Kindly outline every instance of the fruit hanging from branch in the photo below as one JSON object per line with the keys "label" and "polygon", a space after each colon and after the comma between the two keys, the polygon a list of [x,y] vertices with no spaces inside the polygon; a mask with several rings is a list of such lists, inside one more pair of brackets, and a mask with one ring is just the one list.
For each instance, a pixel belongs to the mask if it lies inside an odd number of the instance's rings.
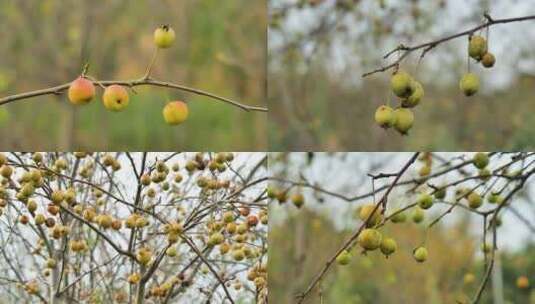
{"label": "fruit hanging from branch", "polygon": [[[481,84],[480,77],[474,72],[470,72],[470,65],[471,61],[475,61],[484,68],[489,69],[495,66],[496,62],[496,57],[489,49],[488,35],[489,30],[493,25],[534,20],[535,16],[527,16],[514,18],[494,19],[485,12],[484,17],[487,21],[474,28],[431,41],[411,46],[402,44],[386,54],[382,59],[388,59],[394,54],[398,55],[397,59],[386,65],[369,72],[362,74],[362,78],[377,73],[394,70],[393,74],[390,80],[390,86],[392,91],[395,96],[401,99],[401,105],[392,109],[389,104],[379,106],[375,112],[375,122],[382,128],[387,129],[393,126],[403,135],[407,135],[412,126],[414,119],[414,115],[406,111],[398,111],[399,108],[414,108],[420,103],[424,96],[424,89],[423,85],[412,78],[410,74],[405,71],[400,70],[401,63],[406,59],[414,52],[421,51],[418,63],[432,50],[442,44],[461,37],[468,37],[467,50],[466,54],[468,59],[467,72],[460,77],[459,84],[459,89],[464,96],[469,97],[476,95],[480,90]],[[486,30],[485,38],[482,32]],[[391,114],[392,110],[394,113],[393,118]]]}
{"label": "fruit hanging from branch", "polygon": [[80,76],[80,77],[73,81],[70,85],[68,91],[68,97],[71,103],[77,105],[83,105],[87,104],[94,98],[95,94],[95,88],[92,82],[84,77]]}
{"label": "fruit hanging from branch", "polygon": [[[137,86],[151,86],[176,90],[210,98],[241,109],[248,112],[252,111],[267,112],[267,108],[246,105],[236,101],[207,92],[197,89],[174,83],[157,80],[152,76],[152,68],[156,60],[159,50],[168,49],[173,46],[176,38],[175,32],[171,26],[164,25],[157,28],[153,33],[154,51],[153,56],[147,67],[145,74],[139,78],[131,80],[99,80],[89,75],[88,76],[89,62],[84,65],[82,73],[72,82],[49,88],[4,97],[0,98],[0,105],[44,95],[59,95],[67,91],[67,96],[70,103],[76,106],[87,105],[94,99],[98,86],[104,90],[102,97],[102,103],[106,109],[112,112],[122,112],[127,108],[130,102],[130,98],[127,89],[134,90],[133,88]],[[164,121],[170,125],[178,125],[184,122],[188,116],[187,105],[183,102],[171,102],[164,108]]]}
{"label": "fruit hanging from branch", "polygon": [[154,41],[155,45],[159,48],[170,48],[175,40],[175,31],[168,25],[162,25],[155,30],[154,35]]}
{"label": "fruit hanging from branch", "polygon": [[375,111],[375,120],[378,125],[383,128],[386,129],[393,127],[402,135],[407,135],[409,131],[412,127],[414,122],[414,113],[408,108],[413,108],[419,105],[424,96],[424,90],[421,84],[410,76],[408,73],[398,70],[393,75],[390,82],[392,93],[396,96],[400,98],[398,108],[393,109],[388,105],[382,105]]}
{"label": "fruit hanging from branch", "polygon": [[187,120],[189,113],[187,104],[181,101],[172,101],[167,104],[164,108],[162,112],[165,122],[170,125],[178,125],[182,123]]}
{"label": "fruit hanging from branch", "polygon": [[117,112],[122,111],[128,106],[129,102],[129,96],[125,88],[119,85],[109,85],[105,90],[102,98],[104,106],[111,111]]}

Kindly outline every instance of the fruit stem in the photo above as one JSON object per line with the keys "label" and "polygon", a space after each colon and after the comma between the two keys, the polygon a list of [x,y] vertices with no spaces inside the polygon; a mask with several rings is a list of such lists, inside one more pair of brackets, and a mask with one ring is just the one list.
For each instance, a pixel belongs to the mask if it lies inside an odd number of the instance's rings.
{"label": "fruit stem", "polygon": [[158,51],[158,48],[155,48],[153,54],[152,58],[148,66],[145,74],[143,78],[145,80],[150,78],[150,75],[151,71],[156,59]]}
{"label": "fruit stem", "polygon": [[82,77],[86,77],[87,71],[88,73],[89,66],[89,62],[88,62],[84,64],[81,75]]}

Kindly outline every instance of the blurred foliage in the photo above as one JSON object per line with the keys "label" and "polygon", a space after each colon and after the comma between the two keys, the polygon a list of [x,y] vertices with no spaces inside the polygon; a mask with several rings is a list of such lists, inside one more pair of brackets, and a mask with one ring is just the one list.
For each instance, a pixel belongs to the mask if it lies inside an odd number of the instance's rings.
{"label": "blurred foliage", "polygon": [[[531,243],[527,243],[524,249],[521,251],[513,253],[505,253],[503,256],[503,279],[505,287],[504,289],[505,297],[509,300],[508,304],[515,303],[524,303],[535,304],[535,278],[533,275],[535,272],[535,244]],[[521,276],[526,276],[529,280],[529,287],[521,289],[516,285],[516,281]],[[490,299],[487,294],[487,298],[490,304]]]}
{"label": "blurred foliage", "polygon": [[[399,250],[387,259],[377,251],[363,255],[353,248],[351,264],[344,266],[335,265],[329,274],[322,280],[322,291],[325,303],[365,304],[370,303],[426,303],[435,304],[464,302],[473,296],[482,277],[483,264],[477,243],[466,231],[469,227],[467,221],[461,221],[453,227],[440,226],[434,229],[432,238],[427,239],[430,256],[424,264],[417,264],[412,257],[412,250],[420,244],[425,235],[424,231],[416,224],[411,223],[397,224],[384,231],[385,235],[392,237],[397,240]],[[334,228],[332,223],[316,213],[303,209],[289,217],[281,225],[270,225],[269,238],[269,273],[270,301],[274,303],[291,303],[296,295],[304,290],[326,261],[349,235],[352,231],[339,231]],[[535,297],[535,288],[521,289],[516,287],[517,276],[535,274],[535,247],[531,245],[519,253],[503,253],[502,265],[503,269],[504,293],[507,303],[532,303],[529,297]],[[319,288],[316,288],[304,303],[320,303]],[[494,303],[492,299],[491,284],[489,284],[481,303]],[[474,273],[476,280],[470,284],[464,284],[463,279],[466,273]]]}
{"label": "blurred foliage", "polygon": [[[535,78],[527,75],[505,90],[490,94],[481,93],[468,99],[462,96],[457,87],[452,85],[445,88],[435,87],[428,83],[426,87],[426,95],[422,103],[415,111],[415,124],[408,136],[401,136],[394,130],[385,131],[376,125],[374,119],[374,111],[388,99],[384,97],[389,90],[387,79],[367,79],[357,88],[343,84],[343,77],[328,77],[326,71],[318,69],[299,80],[293,75],[270,75],[270,79],[274,79],[272,89],[282,82],[293,88],[291,92],[270,92],[270,118],[269,122],[270,142],[274,150],[327,150],[332,151],[347,150],[370,151],[408,151],[513,150],[529,150],[535,147],[533,140],[535,133],[532,127],[535,120],[531,114],[534,109],[532,103],[527,102],[533,94],[533,85]],[[282,106],[273,106],[274,102]],[[391,101],[392,106],[398,102]],[[290,99],[286,103],[283,99]]]}
{"label": "blurred foliage", "polygon": [[[0,97],[40,89],[68,82],[79,75],[85,61],[90,63],[89,74],[101,80],[139,78],[145,71],[153,53],[152,32],[160,24],[170,24],[178,34],[174,47],[160,52],[152,73],[155,78],[201,89],[251,105],[265,105],[265,99],[266,8],[264,1],[239,0],[235,1],[199,0],[171,1],[141,0],[137,1],[119,0],[110,1],[50,0],[4,1],[0,2],[0,34],[2,41],[0,48]],[[247,113],[239,109],[204,97],[156,87],[136,87],[137,94],[130,92],[131,104],[123,113],[108,113],[101,104],[99,89],[95,100],[88,106],[76,108],[70,105],[65,96],[37,98],[15,102],[2,107],[0,114],[0,142],[4,148],[30,150],[177,150],[265,150],[267,143],[265,134],[267,119],[265,113]],[[190,103],[190,120],[178,127],[165,126],[161,112],[166,102],[173,99],[184,99]]]}
{"label": "blurred foliage", "polygon": [[533,14],[533,6],[524,1],[479,0],[467,1],[417,0],[411,1],[389,0],[333,1],[327,0],[305,0],[301,1],[273,0],[270,16],[269,67],[269,141],[274,150],[293,150],[411,151],[428,150],[454,151],[493,150],[528,150],[534,148],[533,104],[529,102],[533,95],[534,74],[533,63],[535,59],[532,49],[525,41],[535,35],[529,28],[530,23],[512,23],[491,28],[490,48],[497,56],[497,64],[491,71],[472,65],[472,71],[480,75],[482,82],[480,93],[468,99],[459,91],[458,84],[461,75],[466,72],[466,40],[462,38],[438,46],[419,61],[420,52],[415,52],[403,62],[402,67],[423,84],[425,91],[423,102],[415,111],[415,124],[409,135],[404,137],[391,130],[387,132],[376,126],[373,113],[381,105],[389,102],[394,107],[397,103],[390,94],[389,81],[391,71],[362,78],[362,74],[385,65],[383,55],[401,43],[413,45],[429,41],[470,28],[482,22],[482,12],[489,11],[494,18],[518,17]]}

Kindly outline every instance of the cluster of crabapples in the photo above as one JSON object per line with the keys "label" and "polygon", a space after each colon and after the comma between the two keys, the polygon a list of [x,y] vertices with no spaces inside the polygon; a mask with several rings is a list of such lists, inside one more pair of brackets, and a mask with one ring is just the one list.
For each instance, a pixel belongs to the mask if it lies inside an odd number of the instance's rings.
{"label": "cluster of crabapples", "polygon": [[[68,98],[71,103],[75,105],[84,105],[89,103],[95,98],[96,90],[94,83],[83,75],[72,82],[68,89]],[[124,86],[117,84],[113,84],[106,87],[102,96],[102,101],[105,108],[110,111],[117,112],[123,111],[129,104],[129,94]],[[171,125],[177,125],[182,123],[188,118],[189,112],[187,104],[182,101],[171,101],[162,109],[162,114],[165,122]],[[157,48],[169,48],[173,43],[175,39],[175,31],[170,27],[165,25],[156,29],[154,33],[154,42]]]}
{"label": "cluster of crabapples", "polygon": [[388,105],[382,105],[375,111],[375,122],[381,127],[386,129],[393,127],[402,135],[406,135],[413,125],[414,121],[414,115],[411,109],[419,105],[424,95],[424,91],[423,86],[406,72],[397,70],[393,75],[390,82],[392,91],[396,96],[400,98],[400,106],[394,109]]}
{"label": "cluster of crabapples", "polygon": [[[477,190],[464,187],[458,187],[455,191],[455,200],[465,200],[469,208],[474,209],[478,209],[483,205],[485,201],[482,195]],[[473,155],[471,162],[478,171],[476,177],[482,181],[487,181],[493,176],[489,166],[490,159],[488,154],[484,152],[478,152]],[[436,199],[442,200],[446,197],[447,191],[447,187],[437,187],[433,192],[433,196],[429,193],[424,193],[420,194],[419,202],[421,201],[420,207],[427,209],[431,207],[433,202],[433,197]],[[431,174],[432,162],[430,153],[424,153],[420,159],[424,164],[419,170],[419,176],[425,179]],[[504,201],[504,197],[502,196],[500,191],[488,191],[486,201],[492,204],[502,204]],[[506,176],[513,177],[520,172],[510,172],[504,170],[503,175]]]}
{"label": "cluster of crabapples", "polygon": [[[381,127],[386,129],[392,127],[405,136],[414,124],[414,115],[410,109],[416,107],[421,101],[424,96],[424,90],[422,85],[411,77],[407,72],[396,70],[391,78],[390,84],[393,94],[400,98],[400,106],[394,109],[388,105],[382,105],[375,111],[375,121]],[[476,61],[481,63],[484,68],[492,68],[496,60],[494,55],[488,51],[487,41],[484,37],[477,35],[471,35],[469,38],[468,51],[468,55]],[[466,73],[461,79],[459,85],[460,89],[465,96],[472,96],[478,92],[480,84],[478,76],[473,73]]]}
{"label": "cluster of crabapples", "polygon": [[[483,67],[487,68],[491,68],[495,65],[496,60],[494,55],[488,51],[488,46],[487,42],[485,38],[479,35],[470,35],[469,38],[468,51],[468,55],[473,59],[482,64]],[[461,79],[459,85],[460,89],[464,95],[469,96],[476,94],[479,89],[480,85],[479,79],[477,75],[473,73],[466,73]]]}
{"label": "cluster of crabapples", "polygon": [[[264,254],[263,250],[254,245],[257,235],[256,228],[260,225],[268,225],[267,211],[261,210],[255,215],[247,205],[238,208],[231,204],[226,209],[210,218],[202,228],[204,232],[202,238],[207,247],[212,248],[218,252],[221,257],[235,262],[256,261]],[[201,153],[197,153],[193,158],[187,161],[184,167],[189,174],[202,173],[196,177],[195,182],[203,194],[209,194],[221,190],[232,190],[234,186],[230,180],[220,180],[214,177],[214,172],[224,172],[234,157],[232,153],[217,153],[212,159],[208,159]],[[181,238],[185,228],[179,220],[165,225],[163,232],[167,239],[168,245],[165,254],[170,258],[175,258],[180,254],[176,244],[180,244]],[[162,283],[151,288],[149,295],[157,298],[167,296],[170,289],[178,283],[185,284],[191,284],[190,280],[185,280],[183,274],[179,274]],[[267,273],[265,264],[258,262],[249,271],[247,277],[259,290],[265,288],[267,284]],[[141,176],[140,181],[142,185],[146,186],[165,180],[165,175],[168,170],[164,163],[157,163],[156,168],[156,173],[151,176],[147,174]],[[153,248],[143,247],[136,252],[136,258],[141,265],[148,266],[154,261],[155,253]],[[138,214],[133,214],[126,221],[126,227],[132,227],[141,228],[149,224]],[[142,277],[142,273],[134,272],[127,277],[127,281],[133,285],[138,284]],[[238,290],[244,286],[238,279],[226,284]],[[147,188],[146,195],[155,198],[156,192],[154,188]],[[175,182],[180,183],[183,177],[177,173],[174,178]],[[204,273],[208,273],[209,269],[204,266],[200,269]],[[210,171],[210,175],[201,175],[206,170]]]}
{"label": "cluster of crabapples", "polygon": [[[424,221],[426,211],[430,209],[436,201],[441,201],[445,199],[447,195],[447,187],[438,187],[430,192],[422,192],[417,195],[413,206],[404,208],[398,208],[392,211],[389,215],[385,217],[381,206],[377,206],[374,204],[365,205],[357,209],[357,217],[367,224],[358,237],[356,243],[365,251],[373,251],[378,249],[387,257],[396,251],[397,245],[394,239],[383,236],[377,228],[384,225],[388,221],[395,223],[405,223],[409,216],[413,223],[420,223]],[[481,194],[472,189],[461,187],[456,189],[454,198],[458,201],[465,201],[468,208],[475,209],[479,208],[484,204],[484,200]],[[487,153],[479,152],[473,155],[471,162],[479,171],[477,177],[486,182],[492,176],[488,168],[489,162],[489,157]],[[431,167],[432,161],[430,153],[425,153],[418,159],[424,163],[418,172],[421,177],[425,179],[431,174]],[[413,250],[414,259],[418,262],[423,262],[427,259],[428,251],[424,246],[419,246]],[[490,190],[487,196],[487,201],[491,204],[500,204],[504,203],[504,199],[500,192]],[[351,259],[351,254],[349,250],[342,250],[335,261],[342,265],[347,265]],[[484,243],[482,248],[487,253],[490,249]],[[495,222],[498,227],[502,223],[498,217]],[[511,173],[512,176],[517,173]],[[490,222],[494,222],[493,218]],[[409,209],[412,209],[409,214]]]}
{"label": "cluster of crabapples", "polygon": [[[406,222],[406,215],[400,211],[396,211],[389,217],[385,218],[382,207],[374,204],[368,204],[357,209],[357,215],[365,224],[365,228],[362,230],[357,238],[356,243],[363,251],[363,253],[378,250],[387,257],[395,253],[398,247],[397,242],[392,238],[384,236],[379,230],[385,220],[389,219],[394,223]],[[425,262],[428,254],[427,249],[423,246],[419,246],[413,250],[413,256],[416,262],[421,263]],[[340,265],[346,265],[350,263],[352,255],[349,248],[340,251],[335,261]],[[423,219],[423,213],[413,213],[413,221],[419,224]]]}
{"label": "cluster of crabapples", "polygon": [[294,192],[288,197],[288,190],[279,189],[273,186],[271,186],[267,188],[267,194],[268,198],[277,200],[281,205],[287,203],[288,199],[289,198],[295,207],[300,208],[304,205],[305,201],[305,200],[304,196],[301,191],[298,191]]}
{"label": "cluster of crabapples", "polygon": [[[151,221],[151,214],[144,211],[150,211],[159,199],[158,195],[166,193],[179,200],[182,196],[179,186],[185,178],[180,172],[183,168],[199,188],[202,198],[222,191],[235,192],[239,186],[230,179],[220,177],[217,172],[225,172],[235,156],[231,153],[223,152],[208,156],[203,153],[197,153],[182,166],[177,163],[170,165],[161,160],[157,161],[149,172],[140,175],[139,182],[145,203],[143,208],[121,216],[113,215],[107,203],[107,192],[98,187],[90,187],[90,197],[81,202],[82,192],[89,189],[77,185],[61,189],[50,189],[51,182],[64,174],[68,174],[73,165],[68,162],[66,158],[60,157],[53,159],[37,152],[32,155],[28,170],[18,174],[5,155],[0,153],[0,217],[8,203],[22,202],[17,222],[22,225],[31,225],[35,229],[41,230],[52,240],[68,239],[68,253],[83,256],[90,253],[98,244],[88,239],[82,231],[82,226],[89,225],[105,234],[119,233],[126,230],[139,232],[157,229],[159,235],[165,236],[165,255],[169,258],[178,258],[182,252],[184,232],[190,228],[183,221],[187,214],[184,205],[176,205],[177,215],[168,220],[165,225],[157,225]],[[253,211],[245,202],[233,202],[221,203],[221,210],[213,213],[207,221],[203,223],[198,237],[206,246],[217,250],[220,256],[231,261],[244,263],[248,260],[252,265],[246,278],[260,290],[267,286],[267,276],[266,265],[260,261],[266,250],[254,244],[261,233],[260,225],[268,225],[267,211],[263,210]],[[74,155],[79,162],[77,176],[83,181],[90,183],[98,168],[103,167],[115,171],[121,170],[120,162],[111,154],[99,154],[99,166],[91,157],[92,153],[75,152]],[[138,248],[133,248],[132,253],[141,269],[152,266],[161,250],[145,242]],[[149,296],[160,297],[166,296],[169,290],[179,282],[182,287],[191,283],[191,278],[187,278],[181,273],[160,284],[151,287]],[[52,270],[58,267],[57,256],[46,256],[43,249],[47,248],[46,238],[40,238],[33,253],[43,258],[43,276],[50,276]],[[126,276],[127,282],[134,285],[140,282],[145,273],[134,271]],[[30,295],[39,293],[39,283],[34,280],[27,282],[24,288]],[[237,279],[229,282],[237,291],[243,284]],[[81,224],[75,226],[64,221],[67,216]],[[80,267],[75,265],[63,265],[67,267]],[[208,268],[202,267],[202,271],[208,272]]]}
{"label": "cluster of crabapples", "polygon": [[[261,211],[256,214],[252,214],[251,209],[246,206],[239,208],[229,206],[229,208],[207,221],[204,227],[203,240],[208,247],[216,249],[220,256],[235,262],[254,261],[263,254],[262,250],[253,245],[257,236],[255,232],[257,225],[267,225],[268,221],[267,212]],[[207,170],[211,172],[222,172],[226,170],[228,165],[234,158],[233,153],[218,153],[211,159],[206,159],[202,153],[197,153],[194,158],[187,161],[184,168],[191,174]],[[208,176],[200,174],[195,181],[197,186],[206,194],[220,190],[234,187],[229,180],[219,180],[213,177],[213,173]],[[180,242],[180,236],[184,230],[182,223],[176,222],[166,225],[163,232],[167,237],[169,247],[165,252],[168,257],[173,258],[178,255],[177,247],[172,245]],[[247,278],[259,289],[265,288],[267,283],[267,276],[266,265],[258,263],[250,269]],[[179,275],[151,288],[150,295],[156,297],[165,297],[170,289],[179,282],[183,284],[192,284]],[[154,257],[153,249],[144,247],[137,252],[137,259],[143,265],[150,265]],[[161,179],[161,177],[144,175],[140,178],[143,185],[148,185]],[[131,284],[138,284],[143,274],[135,272],[128,276],[127,281]],[[227,284],[232,287],[239,291],[243,286],[242,282],[236,280]],[[147,195],[154,196],[155,190],[147,189]],[[182,176],[176,175],[174,180],[178,182],[182,181]],[[200,269],[204,273],[208,273],[209,269],[205,266]],[[165,172],[163,165],[159,170],[157,164],[157,171]],[[135,219],[133,223],[139,224],[139,219]],[[126,226],[130,225],[127,218]]]}

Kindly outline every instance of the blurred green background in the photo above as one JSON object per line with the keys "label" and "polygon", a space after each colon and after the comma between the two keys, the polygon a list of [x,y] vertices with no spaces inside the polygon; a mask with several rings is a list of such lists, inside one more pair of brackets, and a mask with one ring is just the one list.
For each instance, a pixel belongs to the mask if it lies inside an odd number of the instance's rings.
{"label": "blurred green background", "polygon": [[420,106],[414,109],[415,123],[408,136],[401,136],[394,130],[385,131],[374,123],[374,112],[379,106],[390,101],[391,106],[398,106],[399,102],[392,98],[389,79],[392,71],[375,74],[362,79],[362,74],[376,69],[393,61],[383,60],[383,56],[401,43],[411,46],[430,41],[472,28],[483,22],[483,12],[488,11],[494,19],[518,17],[535,14],[534,1],[468,0],[372,0],[350,1],[310,0],[271,0],[269,47],[269,118],[270,144],[275,151],[342,151],[458,151],[529,150],[535,148],[534,116],[535,106],[535,53],[531,44],[535,38],[534,21],[497,25],[490,28],[489,50],[496,55],[496,66],[487,70],[472,61],[471,70],[481,78],[481,88],[476,96],[467,98],[459,91],[459,80],[467,68],[467,36],[437,46],[420,61],[421,51],[413,52],[400,66],[421,82],[425,90],[425,96]]}
{"label": "blurred green background", "polygon": [[[364,304],[393,303],[420,303],[435,304],[468,303],[475,293],[483,275],[483,260],[475,254],[480,250],[476,240],[467,233],[468,221],[460,221],[456,226],[446,228],[442,226],[434,231],[428,246],[434,248],[430,253],[429,260],[423,264],[414,263],[410,249],[417,245],[418,238],[425,233],[413,223],[402,224],[384,231],[398,241],[399,251],[387,259],[375,251],[364,256],[354,252],[351,264],[343,267],[336,265],[323,280],[324,303]],[[293,303],[296,295],[305,289],[336,248],[353,233],[349,230],[341,231],[335,227],[333,222],[314,212],[302,210],[278,225],[270,225],[269,238],[269,280],[270,302],[277,303]],[[535,244],[527,242],[523,248],[515,252],[503,251],[499,253],[499,270],[502,274],[504,302],[495,302],[490,284],[484,293],[480,303],[535,304],[535,289],[519,289],[516,284],[518,277],[535,272]],[[317,287],[304,303],[320,303]],[[475,283],[464,284],[464,275],[471,272],[476,278]]]}
{"label": "blurred green background", "polygon": [[[136,79],[143,75],[153,53],[152,33],[161,24],[170,24],[176,32],[177,38],[172,48],[160,51],[151,76],[157,79],[177,83],[203,90],[250,105],[265,106],[266,10],[265,1],[237,0],[233,1],[203,0],[160,1],[144,0],[83,1],[79,0],[39,0],[17,1],[1,0],[0,5],[0,97],[49,87],[69,82],[79,75],[85,62],[90,62],[89,75],[101,80]],[[53,97],[45,96],[14,102],[0,108],[0,143],[6,150],[152,150],[267,150],[266,113],[245,111],[208,98],[178,91],[154,87],[135,87],[137,95],[130,91],[131,104],[123,113],[107,112],[101,102],[102,89],[98,88],[97,97],[89,106],[73,107],[64,95]],[[187,122],[177,127],[168,126],[164,123],[161,112],[167,100],[181,99],[189,102],[190,116]]]}

